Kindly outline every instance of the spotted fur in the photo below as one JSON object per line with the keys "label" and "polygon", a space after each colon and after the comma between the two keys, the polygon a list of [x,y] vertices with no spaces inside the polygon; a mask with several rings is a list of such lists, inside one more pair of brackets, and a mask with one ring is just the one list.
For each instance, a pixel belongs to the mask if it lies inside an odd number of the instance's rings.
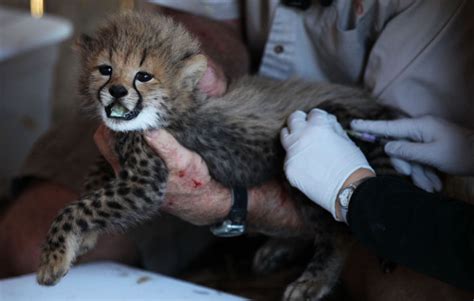
{"label": "spotted fur", "polygon": [[[40,284],[51,285],[57,283],[77,257],[93,247],[99,232],[121,230],[150,217],[158,211],[166,191],[168,172],[164,163],[147,145],[142,135],[144,129],[165,128],[184,146],[198,153],[206,163],[212,178],[228,187],[241,186],[251,188],[273,179],[284,180],[283,167],[284,152],[279,141],[279,133],[290,113],[296,110],[308,111],[317,106],[334,114],[346,128],[352,118],[393,119],[399,113],[377,104],[363,91],[345,86],[323,83],[306,83],[298,80],[279,82],[273,80],[249,76],[233,82],[224,96],[212,100],[200,93],[196,86],[207,67],[206,59],[200,52],[199,44],[185,29],[167,17],[127,13],[112,18],[96,31],[93,37],[83,37],[79,43],[82,65],[80,81],[81,93],[87,106],[96,109],[106,125],[116,132],[116,151],[122,167],[121,173],[116,177],[106,162],[102,159],[88,178],[80,199],[66,207],[53,222],[44,245],[37,279]],[[330,215],[296,191],[291,191],[307,223],[311,229],[315,252],[303,275],[289,286],[283,297],[287,300],[317,300],[329,293],[338,278],[351,240],[347,236],[344,227],[333,220]],[[380,173],[394,173],[380,147],[358,142],[372,164]],[[112,118],[106,114],[118,101],[127,112],[123,118]],[[119,85],[127,89],[127,95],[116,98],[110,90],[113,85]],[[281,236],[299,235],[294,233],[266,231],[268,235]],[[154,78],[141,83],[139,72],[150,74]],[[271,252],[261,254],[256,263],[265,262]],[[286,254],[296,254],[290,250]]]}

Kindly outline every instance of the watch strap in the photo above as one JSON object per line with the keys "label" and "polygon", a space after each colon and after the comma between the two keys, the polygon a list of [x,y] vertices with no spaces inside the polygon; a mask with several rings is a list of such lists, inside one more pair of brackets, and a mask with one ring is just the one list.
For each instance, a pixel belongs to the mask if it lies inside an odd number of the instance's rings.
{"label": "watch strap", "polygon": [[232,202],[230,210],[226,218],[221,222],[214,225],[210,227],[210,230],[214,235],[222,237],[232,237],[241,235],[245,233],[246,227],[247,208],[248,200],[248,193],[246,188],[238,186],[231,188],[231,196]]}
{"label": "watch strap", "polygon": [[[347,214],[349,209],[351,199],[355,191],[359,185],[371,177],[365,177],[353,183],[352,183],[346,187],[342,188],[339,192],[337,196],[337,201],[339,205],[340,211],[339,211],[341,219],[340,221],[344,222],[344,223],[348,224],[347,218]],[[347,195],[348,199],[345,206],[342,202],[341,197],[341,196],[344,191],[348,191],[349,190],[350,192],[348,196]]]}
{"label": "watch strap", "polygon": [[232,203],[230,211],[226,218],[236,223],[245,223],[247,215],[248,195],[247,188],[237,186],[232,189]]}

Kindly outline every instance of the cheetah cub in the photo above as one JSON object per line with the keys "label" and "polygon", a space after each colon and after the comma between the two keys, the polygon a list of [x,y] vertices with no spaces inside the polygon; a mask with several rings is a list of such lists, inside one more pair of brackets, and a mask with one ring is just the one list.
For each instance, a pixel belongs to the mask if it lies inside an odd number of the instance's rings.
{"label": "cheetah cub", "polygon": [[[94,106],[105,124],[115,132],[115,147],[122,169],[117,177],[103,159],[89,176],[79,200],[70,204],[60,212],[51,226],[42,250],[37,280],[41,285],[54,285],[66,274],[77,257],[94,247],[99,232],[120,230],[149,218],[158,211],[166,192],[168,172],[164,162],[148,147],[142,135],[144,130],[166,128],[182,145],[198,153],[206,162],[212,178],[228,187],[241,186],[250,188],[276,178],[284,181],[283,167],[284,153],[279,141],[279,133],[290,113],[296,110],[308,111],[317,106],[336,115],[345,127],[353,118],[394,119],[398,113],[377,104],[365,93],[357,89],[331,84],[306,83],[299,81],[279,81],[249,76],[233,82],[225,96],[210,98],[200,92],[196,86],[207,67],[206,57],[201,53],[199,43],[181,26],[168,17],[135,13],[126,13],[112,17],[91,36],[83,36],[78,43],[81,57],[80,89],[82,97],[88,106]],[[350,243],[344,227],[333,221],[330,215],[296,191],[292,191],[311,232],[311,239],[315,250],[314,255],[303,274],[286,289],[284,300],[317,300],[329,293],[337,280]],[[361,147],[379,173],[392,173],[380,148],[360,142]],[[262,264],[268,264],[271,248],[259,253]],[[265,233],[282,237],[288,233]]]}

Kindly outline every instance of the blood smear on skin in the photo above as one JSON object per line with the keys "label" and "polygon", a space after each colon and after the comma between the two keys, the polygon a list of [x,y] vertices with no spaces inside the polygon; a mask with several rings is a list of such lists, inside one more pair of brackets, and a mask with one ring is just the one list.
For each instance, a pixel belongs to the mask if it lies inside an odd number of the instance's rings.
{"label": "blood smear on skin", "polygon": [[198,181],[193,179],[192,182],[193,180],[194,188],[198,188],[198,187],[202,186],[202,182]]}

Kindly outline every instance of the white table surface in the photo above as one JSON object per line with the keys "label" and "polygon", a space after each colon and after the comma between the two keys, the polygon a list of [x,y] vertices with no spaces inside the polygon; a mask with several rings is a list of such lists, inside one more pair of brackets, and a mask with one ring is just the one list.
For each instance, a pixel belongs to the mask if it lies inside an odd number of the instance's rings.
{"label": "white table surface", "polygon": [[54,287],[44,287],[37,284],[34,274],[0,280],[0,301],[30,300],[35,301],[48,301],[65,300],[69,301],[82,300],[165,300],[177,300],[234,301],[246,299],[207,288],[146,271],[111,262],[100,262],[76,266]]}

